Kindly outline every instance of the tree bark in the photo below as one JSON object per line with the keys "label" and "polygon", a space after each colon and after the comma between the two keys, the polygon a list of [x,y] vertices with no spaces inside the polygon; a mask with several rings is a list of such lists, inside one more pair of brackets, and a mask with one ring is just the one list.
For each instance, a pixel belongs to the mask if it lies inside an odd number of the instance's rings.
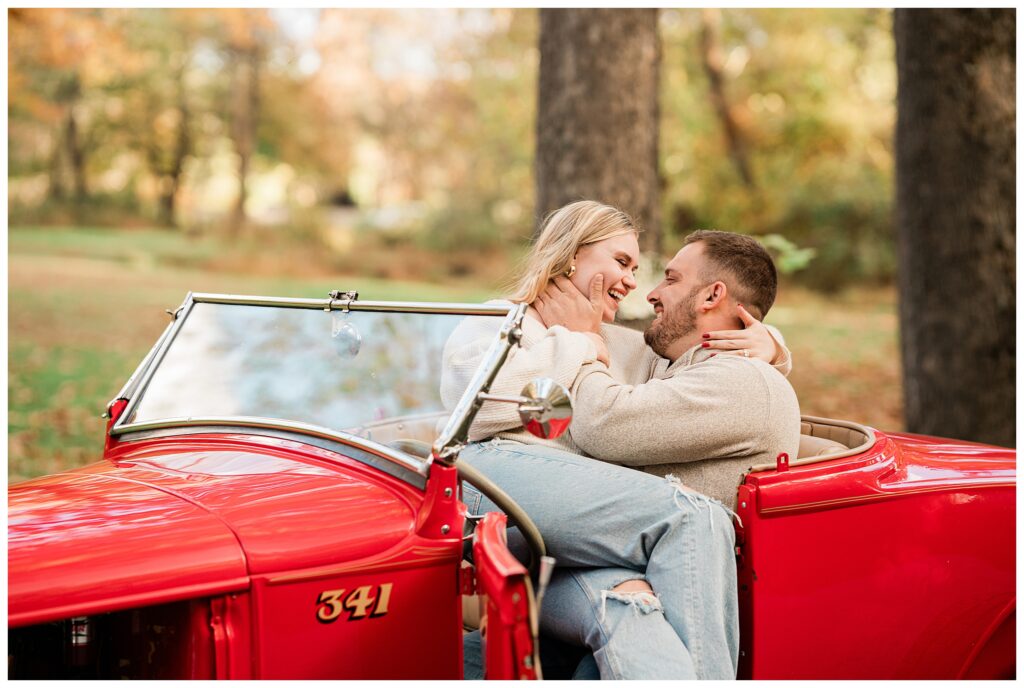
{"label": "tree bark", "polygon": [[236,238],[246,223],[245,204],[248,196],[247,179],[249,173],[251,157],[255,149],[257,121],[259,105],[259,85],[258,80],[259,52],[256,46],[244,49],[236,49],[233,54],[235,59],[232,88],[233,92],[232,135],[238,160],[238,173],[239,193],[229,223],[229,233]]}
{"label": "tree bark", "polygon": [[85,167],[85,154],[84,149],[80,142],[77,120],[73,110],[69,112],[67,124],[67,134],[68,150],[70,158],[74,188],[74,195],[76,203],[83,203],[87,196],[87,189]]}
{"label": "tree bark", "polygon": [[64,184],[63,171],[62,156],[64,148],[63,143],[64,136],[63,127],[61,130],[54,135],[54,143],[49,165],[49,184],[48,195],[50,200],[58,203],[65,201],[66,193]]}
{"label": "tree bark", "polygon": [[177,195],[180,189],[185,160],[191,151],[190,122],[190,114],[186,94],[185,74],[186,70],[184,64],[176,74],[177,100],[177,107],[179,115],[177,134],[168,174],[169,182],[161,200],[162,214],[163,220],[168,227],[177,227],[176,217]]}
{"label": "tree bark", "polygon": [[722,126],[730,156],[745,186],[751,190],[755,185],[742,135],[725,94],[725,80],[722,53],[719,36],[719,26],[721,18],[720,9],[703,9],[701,15],[702,20],[701,31],[701,50],[703,67],[709,82],[709,95]]}
{"label": "tree bark", "polygon": [[65,134],[64,138],[74,191],[74,199],[77,204],[83,203],[87,196],[86,175],[85,170],[86,158],[79,131],[78,121],[75,112],[77,104],[81,96],[81,86],[79,78],[76,74],[70,82],[68,90],[67,115],[65,122]]}
{"label": "tree bark", "polygon": [[548,213],[574,200],[592,199],[618,207],[633,216],[644,230],[640,237],[642,251],[661,252],[658,158],[659,103],[658,98],[660,50],[658,39],[656,9],[540,9],[540,62],[536,165],[536,230]]}
{"label": "tree bark", "polygon": [[[181,179],[186,158],[191,153],[190,116],[186,94],[185,75],[185,65],[174,73],[176,93],[175,107],[178,113],[177,125],[172,149],[165,154],[161,141],[151,135],[146,138],[144,144],[150,172],[158,181],[158,220],[162,227],[173,228],[177,226],[176,218],[177,196],[181,186]],[[152,114],[147,119],[154,119],[157,111],[162,105],[162,101],[151,101],[149,110]]]}
{"label": "tree bark", "polygon": [[900,267],[900,319],[906,425],[912,431],[1015,447],[1015,11],[1011,9],[895,10],[894,21],[898,78],[898,115],[896,131],[896,218]]}

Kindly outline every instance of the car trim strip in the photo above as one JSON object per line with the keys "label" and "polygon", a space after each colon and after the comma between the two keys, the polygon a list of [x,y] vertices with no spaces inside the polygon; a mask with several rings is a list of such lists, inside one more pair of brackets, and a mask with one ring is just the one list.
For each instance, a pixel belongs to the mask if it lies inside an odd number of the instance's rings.
{"label": "car trim strip", "polygon": [[191,295],[194,302],[201,303],[279,307],[305,309],[394,312],[429,313],[461,315],[488,315],[505,316],[516,306],[490,304],[474,304],[431,302],[369,301],[334,299],[312,299],[234,295],[207,293],[196,293]]}
{"label": "car trim strip", "polygon": [[250,586],[250,577],[244,576],[234,578],[162,589],[157,591],[148,591],[129,593],[115,597],[84,601],[58,606],[51,606],[40,609],[24,610],[16,608],[14,612],[9,611],[8,626],[13,627],[34,625],[76,616],[86,616],[114,612],[136,607],[167,603],[203,597],[209,597],[248,590]]}
{"label": "car trim strip", "polygon": [[106,407],[107,415],[104,417],[109,417],[110,411],[114,404],[119,400],[128,400],[141,379],[142,375],[152,361],[156,353],[161,347],[175,323],[174,319],[167,325],[156,342],[136,369],[125,383],[121,389],[108,403]]}
{"label": "car trim strip", "polygon": [[1002,481],[996,482],[980,482],[962,483],[914,489],[895,490],[879,493],[811,502],[775,507],[764,507],[758,509],[759,513],[768,514],[822,509],[903,497],[910,495],[915,495],[939,492],[961,492],[969,490],[993,488],[1015,488],[1017,483]]}
{"label": "car trim strip", "polygon": [[128,401],[126,408],[110,432],[111,436],[118,434],[115,430],[128,426],[128,419],[131,418],[144,394],[140,393],[146,389],[151,379],[155,373],[192,309],[195,303],[193,295],[190,291],[184,301],[175,314],[175,319],[170,330],[166,331],[163,337],[164,342],[162,347],[154,355],[142,378],[134,388],[132,397]]}
{"label": "car trim strip", "polygon": [[[240,417],[190,417],[166,419],[120,426],[111,429],[110,434],[118,436],[133,433],[156,430],[210,426],[229,428],[250,428],[268,430],[282,430],[296,433],[305,436],[327,439],[362,451],[391,462],[424,478],[429,477],[429,462],[422,462],[394,449],[370,440],[346,433],[299,422],[264,418],[238,416]],[[356,456],[351,458],[367,463],[373,463]]]}

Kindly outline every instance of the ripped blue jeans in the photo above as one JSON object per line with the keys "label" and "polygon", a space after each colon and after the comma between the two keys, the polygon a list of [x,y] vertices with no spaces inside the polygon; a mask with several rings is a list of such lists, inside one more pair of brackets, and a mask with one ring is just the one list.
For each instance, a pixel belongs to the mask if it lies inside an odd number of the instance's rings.
{"label": "ripped blue jeans", "polygon": [[[558,567],[542,603],[541,632],[591,648],[603,679],[735,679],[739,637],[734,532],[729,513],[718,501],[682,489],[678,482],[547,447],[504,440],[493,440],[468,446],[458,458],[478,468],[520,504],[541,531],[550,555],[558,559]],[[464,499],[473,514],[497,509],[494,505],[469,485],[464,485]],[[630,579],[646,579],[657,595],[610,592],[617,584]],[[521,537],[515,530],[509,532],[509,548],[519,554],[526,550]]]}

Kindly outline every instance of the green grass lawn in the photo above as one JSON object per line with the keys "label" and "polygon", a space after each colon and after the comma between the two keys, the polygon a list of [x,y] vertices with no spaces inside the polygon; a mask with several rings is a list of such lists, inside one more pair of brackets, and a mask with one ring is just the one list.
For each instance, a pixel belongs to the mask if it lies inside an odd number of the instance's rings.
{"label": "green grass lawn", "polygon": [[197,241],[161,230],[46,229],[12,228],[9,234],[8,329],[9,483],[98,460],[105,426],[101,416],[107,402],[118,391],[170,321],[165,309],[175,309],[189,291],[322,298],[332,289],[356,289],[364,299],[432,301],[483,301],[496,295],[485,289],[351,276],[303,278],[208,271],[194,268],[225,247],[214,240]]}
{"label": "green grass lawn", "polygon": [[[50,229],[12,228],[9,233],[8,329],[9,483],[96,461],[102,449],[104,429],[103,410],[160,335],[170,318],[164,311],[178,306],[188,291],[322,298],[332,289],[356,289],[364,299],[480,302],[499,294],[495,288],[343,275],[331,276],[311,266],[309,275],[267,274],[253,274],[216,268],[218,256],[235,249],[220,239],[195,239],[163,230]],[[768,319],[783,331],[794,357],[793,383],[805,414],[852,419],[882,428],[898,429],[902,426],[894,291],[890,290],[853,291],[833,299],[799,289],[784,288]],[[238,251],[255,251],[249,244]]]}

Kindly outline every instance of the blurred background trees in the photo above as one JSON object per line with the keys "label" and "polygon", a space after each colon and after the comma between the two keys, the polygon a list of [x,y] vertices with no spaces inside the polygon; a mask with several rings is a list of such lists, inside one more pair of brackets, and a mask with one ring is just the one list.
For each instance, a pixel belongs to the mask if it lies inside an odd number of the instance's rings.
{"label": "blurred background trees", "polygon": [[675,235],[695,226],[735,229],[755,234],[780,234],[801,247],[815,248],[815,257],[798,279],[811,286],[832,291],[850,283],[883,283],[893,278],[894,258],[892,234],[892,128],[895,116],[895,77],[890,13],[884,10],[756,10],[662,11],[665,75],[662,138],[666,227]]}
{"label": "blurred background trees", "polygon": [[[442,260],[448,273],[492,273],[486,254],[516,254],[529,241],[535,220],[562,197],[534,199],[535,132],[545,138],[540,148],[561,161],[537,159],[538,188],[579,196],[573,179],[589,174],[583,167],[571,172],[569,140],[545,123],[574,96],[576,112],[628,121],[650,133],[621,136],[610,166],[630,184],[610,175],[596,190],[621,189],[638,188],[636,169],[657,170],[657,177],[638,183],[661,197],[636,200],[653,248],[662,234],[668,248],[692,228],[713,226],[780,238],[815,255],[794,278],[818,289],[835,290],[852,283],[890,284],[895,271],[892,206],[895,75],[890,12],[883,10],[718,10],[598,11],[591,31],[568,31],[580,42],[592,41],[593,58],[574,73],[561,68],[539,78],[543,50],[557,51],[559,25],[589,17],[586,11],[484,10],[13,9],[9,11],[9,220],[14,224],[164,225],[192,234],[238,236],[248,231],[280,242],[290,236],[317,248],[315,255],[328,267],[346,268],[349,247],[412,245],[424,251],[402,269]],[[601,96],[622,86],[638,97],[615,101]],[[595,59],[626,51],[637,59]],[[636,111],[615,111],[614,102],[629,102]],[[382,276],[395,267],[369,261]],[[546,183],[546,170],[564,172]]]}
{"label": "blurred background trees", "polygon": [[[476,300],[496,296],[546,210],[585,194],[627,206],[645,224],[644,247],[669,256],[693,228],[716,228],[754,234],[777,255],[785,286],[768,319],[783,330],[797,363],[790,378],[807,414],[856,419],[889,430],[907,424],[912,430],[1013,444],[1015,391],[1015,16],[1012,11],[948,10],[894,15],[889,9],[548,10],[516,9],[8,9],[9,440],[10,470],[24,477],[89,459],[103,425],[96,414],[161,332],[163,309],[177,304],[187,290],[314,296],[344,286],[378,298]],[[660,266],[652,259],[620,313],[639,319],[650,312],[642,300]],[[896,187],[894,135],[899,144],[899,183]]]}

